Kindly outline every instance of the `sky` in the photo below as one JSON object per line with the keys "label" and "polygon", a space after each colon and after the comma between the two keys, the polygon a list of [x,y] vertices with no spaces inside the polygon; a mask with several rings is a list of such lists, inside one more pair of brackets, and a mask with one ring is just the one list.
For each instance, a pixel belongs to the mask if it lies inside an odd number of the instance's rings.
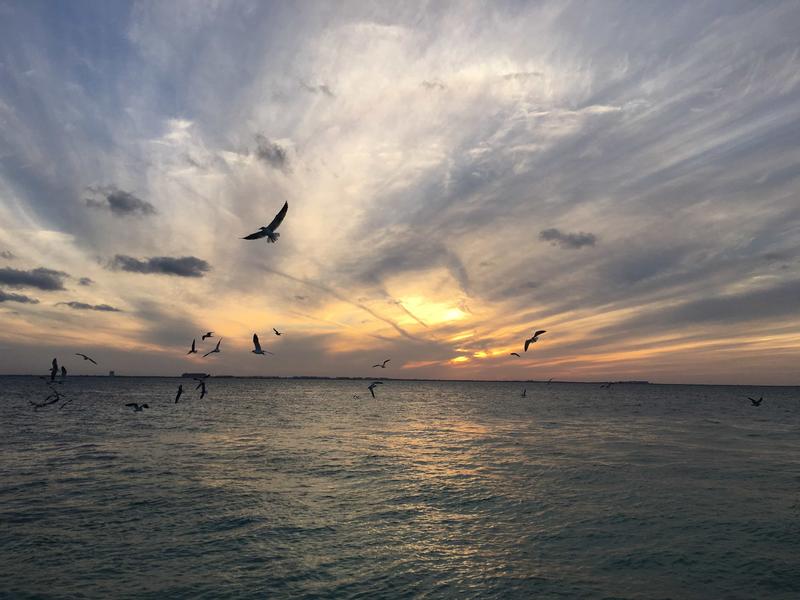
{"label": "sky", "polygon": [[[181,374],[374,376],[373,364],[392,358],[382,375],[406,378],[616,380],[699,383],[800,384],[800,2],[713,2],[264,2],[260,1],[62,2],[0,0],[0,373],[46,373],[54,355],[74,374]],[[270,221],[286,200],[290,206],[277,244],[240,239]],[[199,336],[209,330],[222,339],[222,353],[201,358],[213,346]],[[250,354],[254,331],[274,357]],[[525,354],[521,345],[534,329],[548,330]],[[97,367],[73,355],[86,352],[100,363]],[[201,354],[185,355],[195,337]]]}

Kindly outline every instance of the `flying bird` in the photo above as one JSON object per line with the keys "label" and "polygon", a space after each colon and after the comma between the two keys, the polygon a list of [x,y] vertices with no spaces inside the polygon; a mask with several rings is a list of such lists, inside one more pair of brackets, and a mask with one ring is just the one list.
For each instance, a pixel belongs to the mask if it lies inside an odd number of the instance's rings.
{"label": "flying bird", "polygon": [[192,345],[190,351],[186,353],[188,354],[197,353],[196,346],[196,339],[197,338],[193,339]]}
{"label": "flying bird", "polygon": [[52,365],[50,373],[51,377],[50,378],[51,382],[55,380],[55,376],[56,376],[58,372],[58,367],[57,360],[55,357],[52,361]]}
{"label": "flying bird", "polygon": [[384,384],[382,383],[384,382],[377,381],[379,382],[374,382],[369,385],[368,388],[373,398],[376,398],[374,390],[375,386]]}
{"label": "flying bird", "polygon": [[211,354],[220,352],[220,350],[221,338],[217,343],[215,349],[214,349],[203,355],[203,357],[207,357]]}
{"label": "flying bird", "polygon": [[179,388],[178,388],[177,392],[174,403],[178,403],[181,396],[183,392],[182,384],[179,384]]}
{"label": "flying bird", "polygon": [[273,354],[272,352],[262,350],[257,334],[253,333],[253,338],[254,350],[252,350],[252,353],[260,355]]}
{"label": "flying bird", "polygon": [[527,396],[527,390],[528,389],[524,388],[521,394],[521,397],[524,398]]}
{"label": "flying bird", "polygon": [[85,361],[87,360],[91,362],[96,365],[98,364],[96,361],[84,354],[80,353],[75,353],[75,355],[81,356]]}
{"label": "flying bird", "polygon": [[282,334],[282,332],[280,332],[275,328],[273,328],[273,330],[276,336],[281,336]]}
{"label": "flying bird", "polygon": [[756,399],[749,397],[747,398],[751,401],[752,405],[757,407],[760,406],[763,401],[763,396],[761,396],[758,400],[754,400]]}
{"label": "flying bird", "polygon": [[207,392],[205,381],[204,379],[195,379],[200,382],[199,383],[196,387],[195,389],[202,388],[201,391],[200,399],[203,399]]}
{"label": "flying bird", "polygon": [[268,226],[262,227],[258,231],[247,236],[241,239],[249,240],[253,240],[267,237],[268,243],[276,243],[281,234],[275,232],[284,219],[288,209],[288,202],[286,202],[273,220]]}
{"label": "flying bird", "polygon": [[528,349],[531,344],[537,342],[540,335],[546,333],[546,330],[537,330],[531,338],[525,340],[524,346],[524,350],[526,353]]}
{"label": "flying bird", "polygon": [[513,356],[520,357],[520,354],[516,352],[511,352],[510,355]]}
{"label": "flying bird", "polygon": [[135,413],[136,412],[142,412],[143,410],[144,409],[149,408],[149,405],[145,403],[140,405],[136,403],[128,403],[124,405],[127,407],[132,407]]}
{"label": "flying bird", "polygon": [[390,362],[391,359],[386,359],[381,363],[373,365],[372,368],[380,367],[385,369],[388,362]]}
{"label": "flying bird", "polygon": [[67,370],[62,364],[61,369],[61,377],[64,378],[67,376]]}
{"label": "flying bird", "polygon": [[207,338],[213,337],[213,333],[215,333],[210,331],[202,335],[201,341],[203,341]]}
{"label": "flying bird", "polygon": [[610,388],[613,384],[613,382],[608,382],[606,383],[601,385],[600,388]]}

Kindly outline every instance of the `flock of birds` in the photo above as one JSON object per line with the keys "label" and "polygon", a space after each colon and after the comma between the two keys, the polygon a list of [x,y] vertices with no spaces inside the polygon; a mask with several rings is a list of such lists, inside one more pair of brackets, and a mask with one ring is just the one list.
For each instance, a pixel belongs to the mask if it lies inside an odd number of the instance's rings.
{"label": "flock of birds", "polygon": [[[61,408],[70,403],[72,399],[65,399],[55,385],[63,382],[67,376],[67,369],[62,364],[59,370],[58,360],[54,358],[51,365],[49,381],[42,377],[48,386],[50,392],[42,402],[30,401],[35,410],[61,402]],[[240,239],[253,240],[266,238],[267,243],[276,243],[281,235],[276,231],[283,221],[288,211],[287,201],[269,224],[260,228],[255,232]],[[532,336],[524,340],[523,352],[527,352],[530,346],[539,341],[540,336],[548,332],[542,329],[535,330]],[[253,348],[252,353],[258,355],[273,355],[275,354],[262,348],[258,335],[254,333],[252,338]],[[207,385],[205,379],[209,376],[205,374],[202,378],[193,378],[198,383],[194,390],[200,390],[200,400],[207,395]],[[140,412],[149,408],[149,404],[127,403],[126,407],[132,408],[134,412]],[[203,358],[221,352],[221,346],[222,338],[220,338],[213,349],[203,354]],[[373,398],[376,398],[375,390],[378,385],[383,385],[383,381],[373,381],[367,388]],[[386,369],[391,359],[386,359],[381,362],[374,364],[372,368]],[[83,353],[74,353],[85,361],[98,365],[97,361]],[[194,338],[187,355],[198,354],[196,338]],[[174,401],[177,405],[183,393],[183,384],[179,384]],[[201,342],[214,337],[214,331],[209,331],[201,335]],[[760,406],[763,400],[763,396],[757,400],[748,397],[754,407]],[[273,327],[274,336],[282,336],[284,333]],[[614,382],[608,382],[599,387],[609,389]],[[521,394],[522,399],[528,396],[526,387]],[[511,352],[510,356],[521,357],[518,352]],[[358,395],[354,393],[353,398],[358,399]],[[551,384],[552,378],[545,383]],[[56,378],[60,372],[60,379]]]}

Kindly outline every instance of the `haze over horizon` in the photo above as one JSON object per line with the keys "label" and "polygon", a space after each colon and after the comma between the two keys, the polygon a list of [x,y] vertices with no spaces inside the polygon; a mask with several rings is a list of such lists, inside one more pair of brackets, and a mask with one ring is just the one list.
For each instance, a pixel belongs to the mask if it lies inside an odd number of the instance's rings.
{"label": "haze over horizon", "polygon": [[[799,2],[622,3],[618,2],[381,3],[147,2],[0,2],[0,373],[45,373],[54,355],[75,374],[175,375],[187,370],[236,375],[299,375],[464,379],[648,380],[658,382],[800,385],[800,38]],[[290,207],[277,244],[239,239],[270,221],[285,200]],[[521,343],[537,327],[548,331],[526,354]],[[250,354],[253,331],[274,357]],[[201,359],[219,337],[223,352]],[[77,351],[98,359],[97,368],[73,355]],[[211,329],[218,336],[201,344],[200,335]],[[386,372],[370,366],[391,357]],[[185,356],[195,337],[200,354]]]}

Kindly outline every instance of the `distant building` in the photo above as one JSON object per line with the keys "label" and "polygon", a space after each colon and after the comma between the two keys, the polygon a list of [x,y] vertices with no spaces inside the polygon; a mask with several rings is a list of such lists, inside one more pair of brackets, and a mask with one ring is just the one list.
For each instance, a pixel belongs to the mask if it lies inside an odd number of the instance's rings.
{"label": "distant building", "polygon": [[208,377],[211,375],[205,373],[197,372],[186,372],[188,373],[184,373],[180,376],[183,378],[203,378]]}
{"label": "distant building", "polygon": [[114,370],[110,370],[109,373],[109,377],[113,377],[115,376],[115,372]]}

